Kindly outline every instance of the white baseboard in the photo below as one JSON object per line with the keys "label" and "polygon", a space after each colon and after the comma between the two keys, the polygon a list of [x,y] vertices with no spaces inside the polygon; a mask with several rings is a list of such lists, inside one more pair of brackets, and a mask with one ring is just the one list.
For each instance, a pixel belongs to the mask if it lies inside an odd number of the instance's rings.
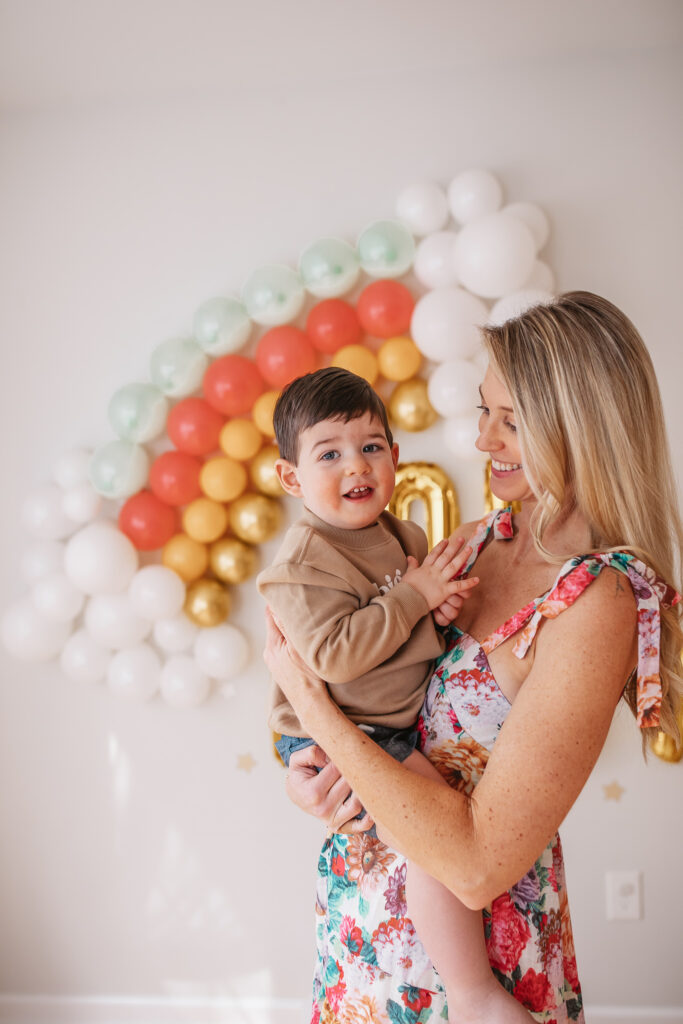
{"label": "white baseboard", "polygon": [[[202,999],[119,997],[61,997],[0,994],[0,1024],[307,1024],[310,1012],[309,1000],[256,998],[248,999],[230,998]],[[683,1007],[624,1007],[591,1005],[585,1009],[586,1024],[683,1024]]]}

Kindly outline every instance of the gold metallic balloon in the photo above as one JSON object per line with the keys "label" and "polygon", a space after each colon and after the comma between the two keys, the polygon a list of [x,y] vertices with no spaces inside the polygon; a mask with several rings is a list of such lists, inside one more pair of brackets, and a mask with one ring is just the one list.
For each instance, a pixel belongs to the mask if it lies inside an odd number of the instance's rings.
{"label": "gold metallic balloon", "polygon": [[209,565],[209,555],[205,545],[184,534],[177,534],[168,541],[162,551],[161,560],[163,565],[172,570],[186,583],[192,582],[203,575]]}
{"label": "gold metallic balloon", "polygon": [[252,410],[252,414],[253,420],[261,433],[267,437],[273,438],[275,435],[273,424],[273,414],[274,408],[280,393],[279,391],[267,391],[258,397],[254,403]]}
{"label": "gold metallic balloon", "polygon": [[453,484],[445,472],[436,464],[420,463],[401,464],[397,467],[395,488],[388,507],[390,512],[404,520],[410,519],[410,511],[412,503],[417,500],[423,503],[425,511],[425,529],[430,549],[442,539],[449,536],[459,525],[460,519],[457,495]]}
{"label": "gold metallic balloon", "polygon": [[267,445],[259,452],[251,462],[249,468],[249,474],[252,482],[260,493],[273,497],[280,497],[285,493],[279,482],[275,468],[275,461],[281,457],[277,445]]}
{"label": "gold metallic balloon", "polygon": [[510,505],[513,514],[516,515],[521,511],[521,503],[517,501],[510,502],[506,502],[498,498],[492,493],[490,484],[491,476],[491,461],[489,460],[486,465],[484,475],[484,510],[486,514],[496,509],[504,508]]}
{"label": "gold metallic balloon", "polygon": [[211,547],[209,553],[209,563],[212,570],[219,579],[227,583],[238,584],[243,582],[254,574],[258,567],[258,554],[255,548],[234,537],[228,537],[215,542]]}
{"label": "gold metallic balloon", "polygon": [[216,580],[202,578],[188,586],[184,608],[185,613],[195,624],[201,627],[212,627],[218,625],[226,619],[230,611],[231,603],[229,594],[225,586]]}
{"label": "gold metallic balloon", "polygon": [[683,745],[677,745],[673,737],[660,730],[657,734],[652,744],[651,748],[654,754],[661,759],[668,762],[673,763],[680,761],[683,756]]}
{"label": "gold metallic balloon", "polygon": [[229,523],[233,533],[240,539],[251,544],[260,544],[272,538],[280,529],[282,514],[279,503],[271,497],[259,494],[248,493],[237,499],[229,508]]}
{"label": "gold metallic balloon", "polygon": [[398,428],[413,432],[421,431],[432,425],[439,416],[430,404],[427,393],[427,382],[419,377],[398,384],[394,390],[389,400],[388,407],[389,414],[393,422]]}

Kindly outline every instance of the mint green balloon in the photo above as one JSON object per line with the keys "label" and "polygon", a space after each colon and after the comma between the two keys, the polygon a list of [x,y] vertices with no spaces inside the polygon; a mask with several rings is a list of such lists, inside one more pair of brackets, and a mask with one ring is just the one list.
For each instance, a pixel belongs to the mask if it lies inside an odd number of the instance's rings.
{"label": "mint green balloon", "polygon": [[359,257],[353,247],[344,240],[332,238],[324,238],[315,242],[304,251],[300,258],[299,267],[300,276],[307,290],[316,297],[326,298],[342,296],[352,289],[358,278],[360,271]]}
{"label": "mint green balloon", "polygon": [[238,351],[248,340],[252,327],[252,323],[243,304],[235,298],[216,297],[205,301],[195,313],[193,324],[194,337],[205,353],[211,356],[220,356]]}
{"label": "mint green balloon", "polygon": [[168,397],[184,397],[195,391],[200,387],[208,362],[208,358],[193,338],[179,338],[166,341],[157,346],[152,353],[150,361],[150,377],[153,384]]}
{"label": "mint green balloon", "polygon": [[303,306],[305,298],[305,292],[299,275],[289,267],[282,265],[268,265],[254,271],[242,290],[242,299],[250,317],[257,323],[270,326],[288,323],[297,317]]}
{"label": "mint green balloon", "polygon": [[147,481],[149,468],[149,459],[145,449],[139,445],[127,440],[117,440],[103,445],[94,452],[89,465],[89,479],[96,491],[106,498],[117,499],[127,498],[142,489]]}
{"label": "mint green balloon", "polygon": [[115,433],[119,438],[139,443],[144,443],[157,437],[164,431],[168,410],[168,402],[159,389],[150,384],[140,383],[132,383],[122,387],[112,396],[108,408],[108,419]]}
{"label": "mint green balloon", "polygon": [[412,235],[402,224],[394,221],[378,221],[371,224],[359,237],[357,247],[361,266],[365,272],[374,277],[381,278],[387,277],[391,278],[401,276],[407,272],[413,263],[415,252],[415,244]]}

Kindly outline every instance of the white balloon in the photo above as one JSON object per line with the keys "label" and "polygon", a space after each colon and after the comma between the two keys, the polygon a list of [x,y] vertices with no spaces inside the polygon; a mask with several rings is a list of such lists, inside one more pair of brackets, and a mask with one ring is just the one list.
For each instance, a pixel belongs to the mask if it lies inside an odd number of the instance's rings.
{"label": "white balloon", "polygon": [[520,315],[527,310],[537,305],[546,304],[552,300],[552,295],[548,292],[537,289],[526,289],[504,296],[495,303],[490,312],[488,323],[492,325],[499,325]]}
{"label": "white balloon", "polygon": [[70,539],[66,547],[64,562],[65,573],[73,584],[88,594],[117,593],[127,588],[138,566],[137,552],[130,540],[109,521],[97,521],[84,527]]}
{"label": "white balloon", "polygon": [[182,654],[177,654],[168,659],[161,672],[161,693],[165,701],[172,706],[178,708],[194,707],[202,703],[209,694],[211,686],[209,678],[201,669],[193,657]]}
{"label": "white balloon", "polygon": [[59,541],[45,540],[33,542],[25,551],[21,562],[21,574],[30,585],[49,573],[62,569],[64,564],[65,545]]}
{"label": "white balloon", "polygon": [[24,526],[31,535],[39,539],[58,540],[66,537],[73,533],[76,528],[75,523],[66,516],[62,509],[62,501],[63,493],[60,487],[53,483],[47,483],[37,488],[26,497],[22,509],[22,521]]}
{"label": "white balloon", "polygon": [[447,448],[457,456],[465,460],[476,461],[484,461],[488,458],[487,454],[479,451],[475,446],[475,442],[479,435],[478,414],[471,414],[442,420],[442,437]]}
{"label": "white balloon", "polygon": [[530,275],[524,283],[524,289],[539,289],[555,294],[555,278],[552,270],[544,261],[537,259],[533,265]]}
{"label": "white balloon", "polygon": [[440,229],[448,222],[449,210],[447,199],[444,190],[437,184],[430,181],[409,186],[402,190],[397,199],[396,210],[397,215],[406,225],[412,233],[418,236],[423,236]]}
{"label": "white balloon", "polygon": [[223,624],[216,627],[201,629],[194,645],[194,653],[198,666],[209,677],[221,680],[226,680],[240,673],[249,660],[249,645],[243,633],[234,626]]}
{"label": "white balloon", "polygon": [[480,345],[479,326],[486,322],[489,310],[480,299],[460,288],[437,288],[421,297],[414,308],[411,324],[411,336],[422,353],[429,359],[441,361],[458,357],[467,358],[475,353]]}
{"label": "white balloon", "polygon": [[13,657],[25,661],[46,661],[55,657],[61,650],[71,631],[71,624],[49,619],[36,608],[30,597],[25,597],[10,606],[3,615],[0,632],[4,646]]}
{"label": "white balloon", "polygon": [[143,701],[150,699],[158,691],[160,683],[161,663],[157,653],[147,644],[141,643],[129,647],[114,654],[109,663],[107,670],[107,682],[110,689],[117,697]]}
{"label": "white balloon", "polygon": [[88,469],[92,453],[89,449],[77,448],[66,452],[56,459],[52,467],[52,478],[62,489],[68,489],[88,480]]}
{"label": "white balloon", "polygon": [[464,227],[458,235],[453,249],[455,270],[460,282],[474,294],[486,297],[498,297],[521,288],[530,275],[535,259],[535,242],[531,232],[524,222],[504,212],[488,215]]}
{"label": "white balloon", "polygon": [[428,397],[433,408],[442,416],[451,418],[473,412],[479,400],[478,388],[482,379],[481,371],[472,363],[459,359],[446,361],[438,366],[431,375],[428,382]]}
{"label": "white balloon", "polygon": [[90,598],[85,613],[85,624],[92,637],[104,647],[118,649],[137,644],[147,636],[151,629],[150,621],[138,615],[134,610],[126,593],[115,593],[113,594],[98,594]]}
{"label": "white balloon", "polygon": [[151,620],[171,618],[179,614],[185,601],[186,591],[184,583],[174,571],[162,565],[149,565],[138,570],[131,582],[129,589],[129,595],[132,607],[141,616]]}
{"label": "white balloon", "polygon": [[60,663],[62,670],[67,677],[78,682],[89,683],[97,683],[104,679],[111,656],[111,652],[96,642],[86,629],[79,629],[68,639],[60,655]]}
{"label": "white balloon", "polygon": [[454,285],[457,281],[453,258],[453,247],[457,234],[451,231],[439,231],[425,237],[417,246],[413,269],[418,280],[428,288],[439,288]]}
{"label": "white balloon", "polygon": [[516,202],[503,207],[503,212],[508,213],[522,220],[530,230],[534,238],[537,252],[544,248],[550,236],[550,226],[548,218],[543,210],[536,204],[529,202]]}
{"label": "white balloon", "polygon": [[183,613],[171,618],[158,620],[154,623],[153,630],[154,641],[161,649],[170,654],[179,653],[189,649],[194,643],[199,632],[199,628]]}
{"label": "white balloon", "polygon": [[102,508],[103,500],[87,479],[70,487],[63,493],[62,502],[62,510],[69,519],[78,524],[83,524],[96,519]]}
{"label": "white balloon", "polygon": [[70,581],[63,571],[56,571],[41,578],[35,583],[31,596],[35,607],[49,619],[61,622],[71,622],[81,611],[85,600],[83,592]]}
{"label": "white balloon", "polygon": [[453,179],[448,188],[448,202],[452,213],[457,222],[464,225],[472,222],[499,209],[502,203],[503,191],[500,182],[491,172],[482,169],[463,172]]}

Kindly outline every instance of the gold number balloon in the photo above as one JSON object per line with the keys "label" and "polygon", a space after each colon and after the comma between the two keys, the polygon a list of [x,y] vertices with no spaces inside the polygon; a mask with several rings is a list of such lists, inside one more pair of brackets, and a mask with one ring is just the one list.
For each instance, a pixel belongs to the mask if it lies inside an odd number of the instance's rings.
{"label": "gold number balloon", "polygon": [[274,536],[280,528],[282,515],[279,503],[272,498],[265,495],[249,493],[244,495],[231,504],[229,511],[229,523],[233,532],[239,539],[251,544],[261,544]]}
{"label": "gold number balloon", "polygon": [[405,520],[410,519],[410,507],[415,500],[421,501],[425,508],[425,529],[430,549],[442,539],[449,536],[457,527],[460,521],[458,501],[454,485],[444,471],[434,463],[419,463],[401,464],[397,467],[395,488],[388,509],[399,518]]}
{"label": "gold number balloon", "polygon": [[226,619],[229,613],[231,604],[229,593],[223,584],[216,580],[202,578],[188,586],[184,608],[186,614],[197,625],[203,627],[210,627],[218,625]]}
{"label": "gold number balloon", "polygon": [[438,417],[438,413],[434,410],[429,401],[427,391],[427,382],[419,377],[398,384],[392,393],[388,403],[388,411],[393,422],[398,428],[413,432],[421,431],[432,425]]}
{"label": "gold number balloon", "polygon": [[240,584],[253,575],[258,567],[258,556],[256,548],[234,537],[227,537],[212,544],[209,553],[209,563],[212,571],[222,581],[234,584]]}

